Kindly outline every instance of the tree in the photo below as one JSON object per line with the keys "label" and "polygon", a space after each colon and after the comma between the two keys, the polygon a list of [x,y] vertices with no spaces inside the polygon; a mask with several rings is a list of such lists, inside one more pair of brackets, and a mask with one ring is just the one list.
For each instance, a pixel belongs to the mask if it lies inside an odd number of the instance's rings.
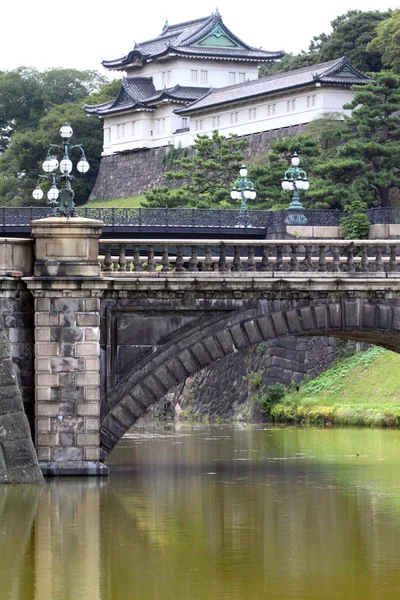
{"label": "tree", "polygon": [[352,198],[359,198],[371,205],[390,206],[389,197],[391,190],[400,187],[400,112],[400,76],[390,72],[382,72],[375,75],[369,83],[363,86],[353,86],[356,92],[353,101],[343,107],[352,110],[352,116],[346,119],[342,137],[343,143],[338,146],[335,157],[318,165],[317,173],[321,176],[330,179],[333,183],[346,185]]}
{"label": "tree", "polygon": [[[53,106],[48,103],[45,110],[43,101],[41,116],[36,116],[32,120],[26,119],[21,123],[15,124],[15,128],[12,132],[12,144],[5,148],[0,158],[0,197],[3,205],[33,205],[32,191],[36,184],[37,178],[42,171],[42,162],[51,143],[60,144],[59,129],[63,122],[67,121],[72,123],[74,132],[71,142],[82,143],[90,164],[90,169],[87,174],[83,175],[75,171],[76,178],[73,184],[76,204],[86,201],[96,180],[101,156],[103,132],[101,122],[97,119],[91,119],[86,116],[82,106],[85,99],[87,103],[92,101],[91,96],[81,98],[84,89],[97,89],[100,80],[95,75],[93,86],[86,82],[83,89],[76,85],[76,95],[72,96],[80,100]],[[95,93],[103,95],[102,102],[114,98],[114,85],[106,84],[103,90]],[[70,70],[66,70],[66,81],[73,79]],[[57,74],[58,82],[63,79]],[[79,158],[79,151],[74,157]],[[67,97],[69,92],[63,92]],[[18,76],[16,81],[21,83]],[[42,187],[47,188],[45,182]],[[83,74],[91,72],[80,72]]]}
{"label": "tree", "polygon": [[230,198],[230,190],[234,181],[237,177],[240,164],[243,160],[243,152],[247,144],[245,139],[238,140],[236,136],[226,137],[213,130],[211,137],[204,135],[198,135],[194,142],[192,152],[189,154],[182,148],[181,156],[171,160],[174,169],[164,174],[165,179],[171,183],[181,184],[179,189],[161,188],[154,188],[145,194],[147,205],[152,207],[161,206],[165,207],[184,206],[209,207],[222,202],[229,206]]}
{"label": "tree", "polygon": [[381,55],[382,51],[381,47],[369,45],[376,35],[376,28],[390,16],[390,12],[351,10],[339,16],[331,22],[332,30],[330,34],[323,33],[314,37],[311,41],[307,52],[302,51],[297,55],[289,55],[283,58],[280,62],[260,67],[260,77],[268,75],[288,71],[336,59],[346,54],[354,66],[364,72],[379,72],[382,67]]}
{"label": "tree", "polygon": [[366,49],[370,52],[375,52],[381,54],[382,65],[386,68],[390,69],[400,75],[400,10],[394,10],[388,18],[380,22],[377,26],[376,31],[376,35],[368,45]]}
{"label": "tree", "polygon": [[38,127],[40,119],[54,106],[66,103],[83,102],[88,95],[100,89],[108,80],[102,75],[96,71],[81,71],[74,69],[49,69],[43,72],[30,67],[20,67],[16,70],[0,72],[0,152],[4,151],[10,143],[13,134],[17,132],[24,132]]}

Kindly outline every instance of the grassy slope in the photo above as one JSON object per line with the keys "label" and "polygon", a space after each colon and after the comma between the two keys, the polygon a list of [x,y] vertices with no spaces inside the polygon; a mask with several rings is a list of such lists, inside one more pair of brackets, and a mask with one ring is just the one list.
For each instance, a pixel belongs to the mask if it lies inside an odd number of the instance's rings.
{"label": "grassy slope", "polygon": [[103,208],[101,207],[110,208],[114,207],[117,208],[136,208],[140,207],[143,200],[144,200],[144,196],[133,196],[135,197],[117,199],[111,200],[101,200],[90,202],[85,205],[89,208]]}
{"label": "grassy slope", "polygon": [[331,423],[345,425],[389,426],[400,426],[400,355],[376,347],[366,352],[359,353],[332,367],[316,379],[302,385],[299,392],[293,391],[286,395],[283,401],[271,407],[270,416],[278,421],[321,423]]}

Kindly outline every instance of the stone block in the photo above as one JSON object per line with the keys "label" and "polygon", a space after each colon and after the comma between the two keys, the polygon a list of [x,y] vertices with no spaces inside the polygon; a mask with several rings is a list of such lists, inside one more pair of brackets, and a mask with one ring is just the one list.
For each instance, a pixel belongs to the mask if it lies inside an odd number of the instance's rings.
{"label": "stone block", "polygon": [[264,340],[268,339],[272,339],[276,337],[274,329],[269,315],[266,316],[262,317],[260,317],[257,321],[258,325],[261,332]]}
{"label": "stone block", "polygon": [[100,299],[98,298],[88,298],[84,299],[84,310],[88,312],[99,312],[100,310]]}
{"label": "stone block", "polygon": [[398,330],[396,331],[400,330],[400,307],[394,307],[393,310],[393,318],[392,325],[393,329]]}
{"label": "stone block", "polygon": [[38,433],[36,436],[37,447],[44,446],[51,446],[49,447],[55,446],[59,444],[59,434],[55,432],[51,433]]}
{"label": "stone block", "polygon": [[256,320],[252,320],[244,323],[244,328],[251,344],[253,345],[262,342],[263,339],[259,330]]}
{"label": "stone block", "polygon": [[85,343],[86,342],[88,342],[99,341],[100,337],[100,328],[96,327],[97,328],[85,327],[83,330]]}
{"label": "stone block", "polygon": [[234,340],[236,347],[241,350],[242,349],[249,347],[249,339],[248,339],[246,334],[243,329],[243,326],[240,324],[235,324],[237,325],[233,325],[230,329],[230,332]]}
{"label": "stone block", "polygon": [[84,459],[84,453],[82,449],[77,447],[68,446],[66,447],[62,447],[52,448],[52,453],[51,451],[53,461],[57,462],[72,461],[80,461]]}
{"label": "stone block", "polygon": [[132,390],[129,390],[129,393],[138,405],[147,408],[154,403],[154,398],[147,389],[144,389],[140,384],[135,386]]}
{"label": "stone block", "polygon": [[99,327],[100,325],[100,315],[97,313],[77,313],[76,316],[76,322],[78,326],[83,327]]}
{"label": "stone block", "polygon": [[203,343],[211,357],[214,361],[224,356],[224,354],[219,344],[216,339],[212,336],[209,336],[203,340]]}
{"label": "stone block", "polygon": [[76,386],[80,386],[84,387],[87,386],[91,387],[100,385],[100,377],[99,373],[96,373],[90,372],[88,373],[76,373],[75,376],[75,380]]}
{"label": "stone block", "polygon": [[[65,385],[66,383],[62,381],[61,374],[64,373],[70,373],[79,372],[83,371],[84,365],[84,360],[81,358],[75,358],[69,357],[57,356],[49,359],[50,365],[52,371],[60,373],[60,385]],[[72,378],[71,382],[68,383],[68,385],[73,385],[74,379]]]}
{"label": "stone block", "polygon": [[52,309],[54,312],[67,313],[76,313],[84,309],[84,298],[75,298],[71,297],[63,298],[52,298],[51,301]]}
{"label": "stone block", "polygon": [[41,313],[37,312],[35,315],[35,327],[53,327],[59,325],[59,317],[58,313],[47,313],[49,312]]}
{"label": "stone block", "polygon": [[18,412],[21,408],[20,399],[17,389],[14,382],[10,385],[0,387],[0,415],[14,412]]}
{"label": "stone block", "polygon": [[98,461],[100,458],[100,449],[98,448],[84,448],[84,452],[85,460],[92,461]]}
{"label": "stone block", "polygon": [[[188,374],[181,361],[177,358],[171,358],[166,364],[166,365],[173,375],[178,382],[180,382],[187,378],[187,374]],[[207,340],[205,340],[206,344]]]}
{"label": "stone block", "polygon": [[346,328],[359,327],[360,323],[360,305],[359,301],[355,300],[356,301],[344,301],[344,310],[345,320],[344,318]]}
{"label": "stone block", "polygon": [[76,351],[75,353],[76,348],[76,344],[74,343],[60,342],[60,350],[59,352],[60,356],[69,357],[75,357],[76,355]]}
{"label": "stone block", "polygon": [[100,407],[99,403],[90,402],[86,402],[84,403],[78,403],[76,406],[76,411],[77,415],[82,416],[98,417],[100,413]]}
{"label": "stone block", "polygon": [[35,351],[36,357],[47,356],[57,356],[59,352],[59,347],[58,343],[54,342],[36,342],[35,347]]}
{"label": "stone block", "polygon": [[98,446],[100,442],[100,437],[99,433],[78,433],[77,436],[77,444],[79,447],[86,446]]}
{"label": "stone block", "polygon": [[84,428],[86,432],[93,432],[91,431],[99,432],[100,427],[100,423],[99,418],[96,418],[88,417],[84,419]]}
{"label": "stone block", "polygon": [[76,433],[74,432],[60,432],[59,435],[60,446],[65,447],[76,446]]}
{"label": "stone block", "polygon": [[186,349],[181,352],[178,356],[179,359],[183,365],[187,373],[193,373],[199,370],[199,365],[192,355],[189,349]]}
{"label": "stone block", "polygon": [[224,330],[219,332],[218,332],[215,337],[217,338],[220,345],[225,355],[228,355],[237,350],[232,337],[229,331],[230,330]]}
{"label": "stone block", "polygon": [[50,307],[51,303],[50,298],[37,298],[35,301],[35,311],[40,312],[50,312],[51,308]]}
{"label": "stone block", "polygon": [[288,328],[286,323],[285,314],[283,311],[281,312],[277,312],[271,313],[271,318],[273,322],[277,337],[278,336],[282,336],[287,334],[288,332]]}
{"label": "stone block", "polygon": [[59,404],[57,403],[49,403],[51,402],[45,403],[37,402],[35,411],[37,417],[55,417],[59,415]]}
{"label": "stone block", "polygon": [[14,440],[26,437],[30,437],[30,430],[28,421],[24,412],[21,410],[18,412],[12,412],[14,413],[0,415],[0,442],[7,442],[10,440]]}
{"label": "stone block", "polygon": [[329,304],[327,308],[329,308],[328,309],[330,328],[337,329],[341,328],[342,324],[342,319],[341,306],[338,302],[334,304]]}
{"label": "stone block", "polygon": [[160,398],[168,391],[163,385],[157,378],[154,374],[150,375],[143,380],[143,384],[150,392],[155,398]]}
{"label": "stone block", "polygon": [[9,386],[16,385],[16,377],[13,363],[10,358],[2,358],[0,361],[0,386]]}
{"label": "stone block", "polygon": [[48,417],[40,417],[36,419],[36,425],[35,423],[36,431],[39,433],[50,433],[51,431],[51,419]]}
{"label": "stone block", "polygon": [[202,342],[196,342],[191,348],[191,352],[201,367],[203,367],[209,365],[212,360],[211,357]]}
{"label": "stone block", "polygon": [[42,371],[50,372],[50,359],[48,358],[42,358],[40,359],[35,359],[35,368],[36,372],[44,372]]}
{"label": "stone block", "polygon": [[176,386],[178,382],[171,372],[165,365],[163,365],[155,369],[154,373],[159,381],[160,381],[166,390],[171,389]]}
{"label": "stone block", "polygon": [[37,387],[57,387],[59,384],[58,374],[56,373],[42,373],[38,372],[40,373],[36,373],[35,378]]}
{"label": "stone block", "polygon": [[100,362],[99,358],[85,358],[84,361],[84,369],[86,372],[90,371],[99,372],[100,366]]}
{"label": "stone block", "polygon": [[95,357],[99,356],[100,352],[100,346],[98,342],[90,342],[86,343],[86,342],[81,343],[77,342],[75,351],[77,357]]}
{"label": "stone block", "polygon": [[315,321],[317,329],[321,330],[329,328],[328,327],[327,317],[327,313],[326,306],[325,305],[314,306],[315,317]]}
{"label": "stone block", "polygon": [[300,310],[300,314],[304,331],[311,331],[315,330],[315,328],[313,316],[312,307],[302,307],[298,310]]}
{"label": "stone block", "polygon": [[52,388],[48,387],[36,387],[35,393],[36,395],[36,400],[39,401],[50,401],[51,399],[51,394]]}
{"label": "stone block", "polygon": [[4,331],[0,331],[0,359],[2,358],[6,358],[10,356],[9,341],[7,336],[5,332]]}
{"label": "stone block", "polygon": [[100,390],[98,386],[94,387],[86,386],[84,390],[84,397],[86,401],[97,400],[101,399],[100,398]]}
{"label": "stone block", "polygon": [[50,338],[51,330],[49,327],[37,327],[35,330],[35,340],[38,342],[50,342]]}
{"label": "stone block", "polygon": [[392,316],[391,311],[391,307],[389,306],[378,305],[377,308],[377,324],[378,328],[383,329],[390,329],[391,327]]}
{"label": "stone block", "polygon": [[51,448],[49,447],[39,447],[41,448],[37,448],[37,457],[39,461],[45,462],[49,462],[51,459]]}
{"label": "stone block", "polygon": [[83,337],[83,330],[79,327],[61,327],[59,333],[59,340],[62,342],[73,343],[82,341]]}
{"label": "stone block", "polygon": [[299,315],[297,311],[298,310],[288,310],[286,313],[287,322],[288,324],[289,332],[293,334],[301,332],[302,328],[301,327],[301,320],[299,319]]}
{"label": "stone block", "polygon": [[69,313],[59,313],[58,316],[58,322],[57,324],[61,327],[75,327],[76,325],[76,320],[75,313],[67,312]]}
{"label": "stone block", "polygon": [[23,439],[11,440],[1,444],[2,446],[4,461],[8,470],[23,469],[36,464],[36,453],[30,436]]}

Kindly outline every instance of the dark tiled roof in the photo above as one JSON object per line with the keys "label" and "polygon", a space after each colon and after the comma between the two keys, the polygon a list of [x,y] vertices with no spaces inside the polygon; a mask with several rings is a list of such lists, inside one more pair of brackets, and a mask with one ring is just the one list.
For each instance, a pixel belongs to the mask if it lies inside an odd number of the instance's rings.
{"label": "dark tiled roof", "polygon": [[189,114],[196,111],[214,106],[227,104],[253,97],[263,96],[289,89],[319,83],[324,84],[348,86],[364,83],[370,79],[354,68],[346,57],[319,64],[306,67],[288,72],[270,76],[264,78],[222,88],[214,89],[207,95],[185,108],[177,110],[176,112]]}
{"label": "dark tiled roof", "polygon": [[[268,51],[255,48],[246,44],[235,35],[224,25],[220,14],[217,12],[211,16],[171,26],[166,25],[160,35],[153,39],[137,44],[129,54],[118,59],[102,62],[103,66],[110,69],[123,69],[130,65],[137,63],[142,64],[148,60],[152,60],[170,55],[192,56],[202,58],[220,58],[246,60],[260,63],[280,58],[284,55],[284,51]],[[195,45],[210,34],[218,24],[231,40],[233,47]]]}
{"label": "dark tiled roof", "polygon": [[160,102],[167,101],[186,104],[193,102],[208,93],[209,89],[189,86],[183,86],[177,85],[171,88],[165,88],[161,90],[156,90],[154,86],[152,78],[138,77],[124,78],[119,92],[115,100],[98,105],[85,105],[84,107],[87,114],[94,114],[100,116],[104,116],[121,112],[126,112],[127,110],[154,109],[154,105]]}

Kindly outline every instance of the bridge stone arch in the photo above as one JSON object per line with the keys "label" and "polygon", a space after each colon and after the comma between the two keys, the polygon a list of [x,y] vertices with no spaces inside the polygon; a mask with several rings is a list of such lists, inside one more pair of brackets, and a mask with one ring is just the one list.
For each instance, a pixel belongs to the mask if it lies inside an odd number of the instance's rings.
{"label": "bridge stone arch", "polygon": [[125,376],[102,400],[100,440],[102,460],[105,460],[118,441],[146,410],[188,377],[230,354],[273,339],[288,336],[328,336],[356,340],[381,346],[400,353],[400,301],[395,299],[331,298],[326,299],[290,301],[278,300],[271,302],[260,300],[254,307],[238,309],[206,323],[195,321],[191,327],[186,327],[165,339],[154,352],[149,354],[130,370]]}

